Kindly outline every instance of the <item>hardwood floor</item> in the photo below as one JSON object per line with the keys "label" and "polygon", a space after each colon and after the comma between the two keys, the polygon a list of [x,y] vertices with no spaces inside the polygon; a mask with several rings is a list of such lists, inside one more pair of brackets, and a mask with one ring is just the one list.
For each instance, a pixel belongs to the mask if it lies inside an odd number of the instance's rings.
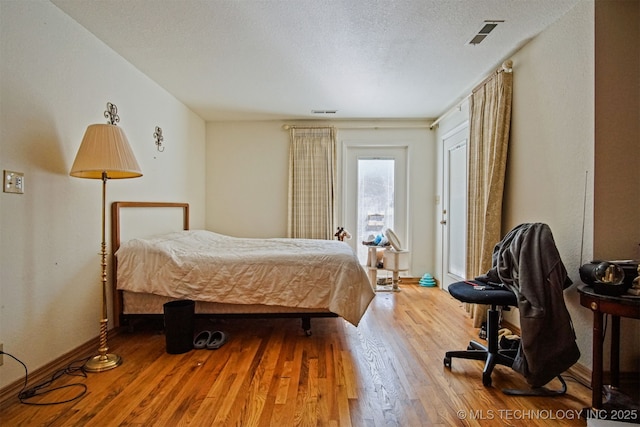
{"label": "hardwood floor", "polygon": [[[16,399],[0,408],[0,424],[4,426],[214,426],[485,426],[501,424],[511,426],[583,426],[587,423],[578,417],[579,410],[590,405],[590,389],[567,377],[568,393],[561,397],[519,397],[503,395],[501,388],[527,388],[523,379],[509,368],[498,366],[493,375],[493,387],[484,388],[481,381],[482,362],[454,359],[451,370],[442,366],[445,350],[464,349],[470,339],[477,339],[478,330],[473,328],[460,303],[441,290],[402,284],[400,293],[378,293],[357,329],[340,318],[312,319],[312,337],[305,336],[298,319],[198,320],[198,329],[225,330],[230,340],[219,350],[193,350],[180,356],[165,353],[165,336],[148,326],[133,333],[122,332],[109,341],[110,351],[120,355],[125,362],[118,368],[86,377],[62,376],[53,386],[82,382],[88,389],[82,398],[68,403],[50,406],[31,406],[20,404]],[[71,387],[37,398],[43,400],[64,400],[78,393],[79,387]],[[550,388],[558,387],[555,379]]]}

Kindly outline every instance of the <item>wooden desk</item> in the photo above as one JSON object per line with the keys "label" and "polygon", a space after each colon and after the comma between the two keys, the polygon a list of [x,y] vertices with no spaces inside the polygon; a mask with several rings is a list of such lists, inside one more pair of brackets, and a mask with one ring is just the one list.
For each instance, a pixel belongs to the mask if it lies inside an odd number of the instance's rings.
{"label": "wooden desk", "polygon": [[610,367],[611,373],[611,386],[619,388],[619,355],[620,333],[620,317],[640,319],[640,299],[631,297],[617,297],[598,294],[589,286],[583,284],[578,286],[578,291],[580,295],[580,304],[593,311],[592,374],[592,408],[601,409],[603,405],[602,399],[603,377],[603,314],[610,314],[612,318],[611,333]]}

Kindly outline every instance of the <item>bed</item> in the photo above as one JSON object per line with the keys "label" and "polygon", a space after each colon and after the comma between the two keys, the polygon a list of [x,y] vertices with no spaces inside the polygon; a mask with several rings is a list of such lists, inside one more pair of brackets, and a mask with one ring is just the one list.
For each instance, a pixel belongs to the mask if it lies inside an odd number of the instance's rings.
{"label": "bed", "polygon": [[[342,317],[356,327],[375,294],[364,269],[347,243],[336,240],[286,239],[282,238],[258,239],[232,237],[205,230],[189,230],[189,205],[185,203],[143,202],[113,202],[112,207],[113,301],[115,326],[132,326],[135,319],[162,315],[164,303],[179,299],[190,299],[196,301],[196,317],[296,317],[301,319],[305,333],[310,334],[312,317]],[[168,209],[181,211],[180,222],[161,232],[155,230],[146,235],[133,237],[123,230],[122,214],[124,210],[144,215],[145,223],[151,223],[155,213]]]}

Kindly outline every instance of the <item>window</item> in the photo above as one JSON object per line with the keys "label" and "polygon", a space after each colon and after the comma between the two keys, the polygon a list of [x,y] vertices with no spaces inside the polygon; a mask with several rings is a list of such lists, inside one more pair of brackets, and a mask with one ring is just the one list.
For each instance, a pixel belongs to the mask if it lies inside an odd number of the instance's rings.
{"label": "window", "polygon": [[388,228],[392,228],[399,238],[403,246],[407,247],[409,243],[407,237],[408,224],[407,211],[407,154],[408,148],[404,146],[365,146],[346,144],[344,162],[343,189],[343,224],[353,237],[348,243],[353,249],[363,266],[367,261],[367,247],[362,244],[369,236],[382,234]]}
{"label": "window", "polygon": [[[358,190],[357,194],[358,212],[358,221],[356,238],[358,242],[367,241],[383,233],[386,228],[394,228],[394,210],[395,198],[394,185],[395,163],[394,159],[362,158],[358,160]],[[367,261],[367,250],[365,246],[359,245],[357,251],[358,257],[363,264]]]}

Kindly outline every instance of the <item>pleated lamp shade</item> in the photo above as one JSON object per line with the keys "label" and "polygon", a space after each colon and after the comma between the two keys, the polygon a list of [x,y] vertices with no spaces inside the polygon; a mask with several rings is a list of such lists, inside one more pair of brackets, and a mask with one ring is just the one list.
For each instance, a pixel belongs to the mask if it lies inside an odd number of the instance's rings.
{"label": "pleated lamp shade", "polygon": [[93,124],[88,127],[85,133],[69,175],[76,177],[92,179],[101,179],[104,171],[109,179],[119,179],[141,177],[142,173],[124,132],[119,126],[108,124]]}

